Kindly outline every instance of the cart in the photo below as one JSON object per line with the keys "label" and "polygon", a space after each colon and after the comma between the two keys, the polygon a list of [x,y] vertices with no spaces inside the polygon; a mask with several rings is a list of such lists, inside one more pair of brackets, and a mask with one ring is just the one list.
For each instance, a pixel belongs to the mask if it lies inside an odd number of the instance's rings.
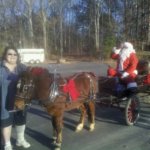
{"label": "cart", "polygon": [[[139,72],[140,73],[137,78],[137,82],[136,80],[138,86],[136,90],[137,91],[130,92],[130,94],[129,94],[127,89],[117,81],[116,82],[116,78],[112,77],[98,77],[98,93],[96,101],[97,104],[101,106],[102,105],[108,106],[109,107],[113,107],[119,109],[124,112],[125,121],[127,125],[131,126],[135,124],[137,121],[140,115],[140,98],[141,100],[143,96],[145,97],[150,95],[150,83],[148,84],[144,84],[143,82],[146,76],[148,75],[150,76],[149,72],[149,68],[145,67],[144,65],[146,64],[147,66],[147,62],[145,63],[144,64],[142,60],[139,65],[141,67],[137,68],[140,69]],[[142,70],[141,68],[143,67],[144,69]],[[116,89],[116,85],[118,86]],[[139,95],[142,94],[142,96]]]}

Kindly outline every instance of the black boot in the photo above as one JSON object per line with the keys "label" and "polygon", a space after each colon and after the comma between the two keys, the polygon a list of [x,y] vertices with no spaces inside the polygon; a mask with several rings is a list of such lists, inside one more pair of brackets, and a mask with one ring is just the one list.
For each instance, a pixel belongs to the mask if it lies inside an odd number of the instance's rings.
{"label": "black boot", "polygon": [[127,95],[128,97],[136,94],[137,92],[137,87],[131,87],[133,88],[128,88],[126,92],[127,92]]}

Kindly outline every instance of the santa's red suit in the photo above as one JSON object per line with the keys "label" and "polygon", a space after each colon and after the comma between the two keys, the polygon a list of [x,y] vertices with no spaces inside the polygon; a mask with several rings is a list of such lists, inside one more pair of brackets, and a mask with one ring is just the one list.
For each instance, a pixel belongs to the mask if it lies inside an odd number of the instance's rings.
{"label": "santa's red suit", "polygon": [[133,80],[135,79],[137,75],[137,71],[136,69],[138,62],[138,61],[135,50],[134,49],[132,44],[128,42],[124,42],[126,43],[123,43],[122,48],[120,49],[113,48],[113,53],[112,51],[111,58],[113,59],[117,59],[117,65],[116,69],[111,68],[111,67],[109,68],[107,74],[108,72],[108,76],[115,76],[113,77],[117,76],[121,78],[127,85],[127,88],[137,87],[137,85],[135,81]]}

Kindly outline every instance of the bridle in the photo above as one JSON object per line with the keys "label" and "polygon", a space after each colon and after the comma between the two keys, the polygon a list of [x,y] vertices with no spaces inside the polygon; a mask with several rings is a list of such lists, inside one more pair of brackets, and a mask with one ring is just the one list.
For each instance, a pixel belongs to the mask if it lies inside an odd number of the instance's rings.
{"label": "bridle", "polygon": [[34,88],[33,79],[30,79],[29,84],[25,84],[21,83],[24,81],[20,79],[18,82],[17,86],[17,90],[16,99],[19,99],[24,100],[25,104],[25,105],[29,105],[29,104],[31,100],[32,92]]}

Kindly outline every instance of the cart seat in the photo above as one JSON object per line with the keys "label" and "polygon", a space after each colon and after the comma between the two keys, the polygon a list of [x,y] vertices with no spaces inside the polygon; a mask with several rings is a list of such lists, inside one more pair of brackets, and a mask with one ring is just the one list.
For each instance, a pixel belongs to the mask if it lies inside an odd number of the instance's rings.
{"label": "cart seat", "polygon": [[[136,93],[137,92],[137,88],[134,87],[134,88],[127,89],[125,85],[119,82],[118,81],[116,77],[99,77],[98,80],[98,92],[101,96],[101,93],[105,95],[115,96],[116,97],[120,98],[127,97],[131,95]],[[107,94],[104,94],[105,93]]]}
{"label": "cart seat", "polygon": [[139,60],[139,62],[137,66],[138,74],[141,75],[145,75],[149,73],[150,71],[150,62],[147,60]]}

